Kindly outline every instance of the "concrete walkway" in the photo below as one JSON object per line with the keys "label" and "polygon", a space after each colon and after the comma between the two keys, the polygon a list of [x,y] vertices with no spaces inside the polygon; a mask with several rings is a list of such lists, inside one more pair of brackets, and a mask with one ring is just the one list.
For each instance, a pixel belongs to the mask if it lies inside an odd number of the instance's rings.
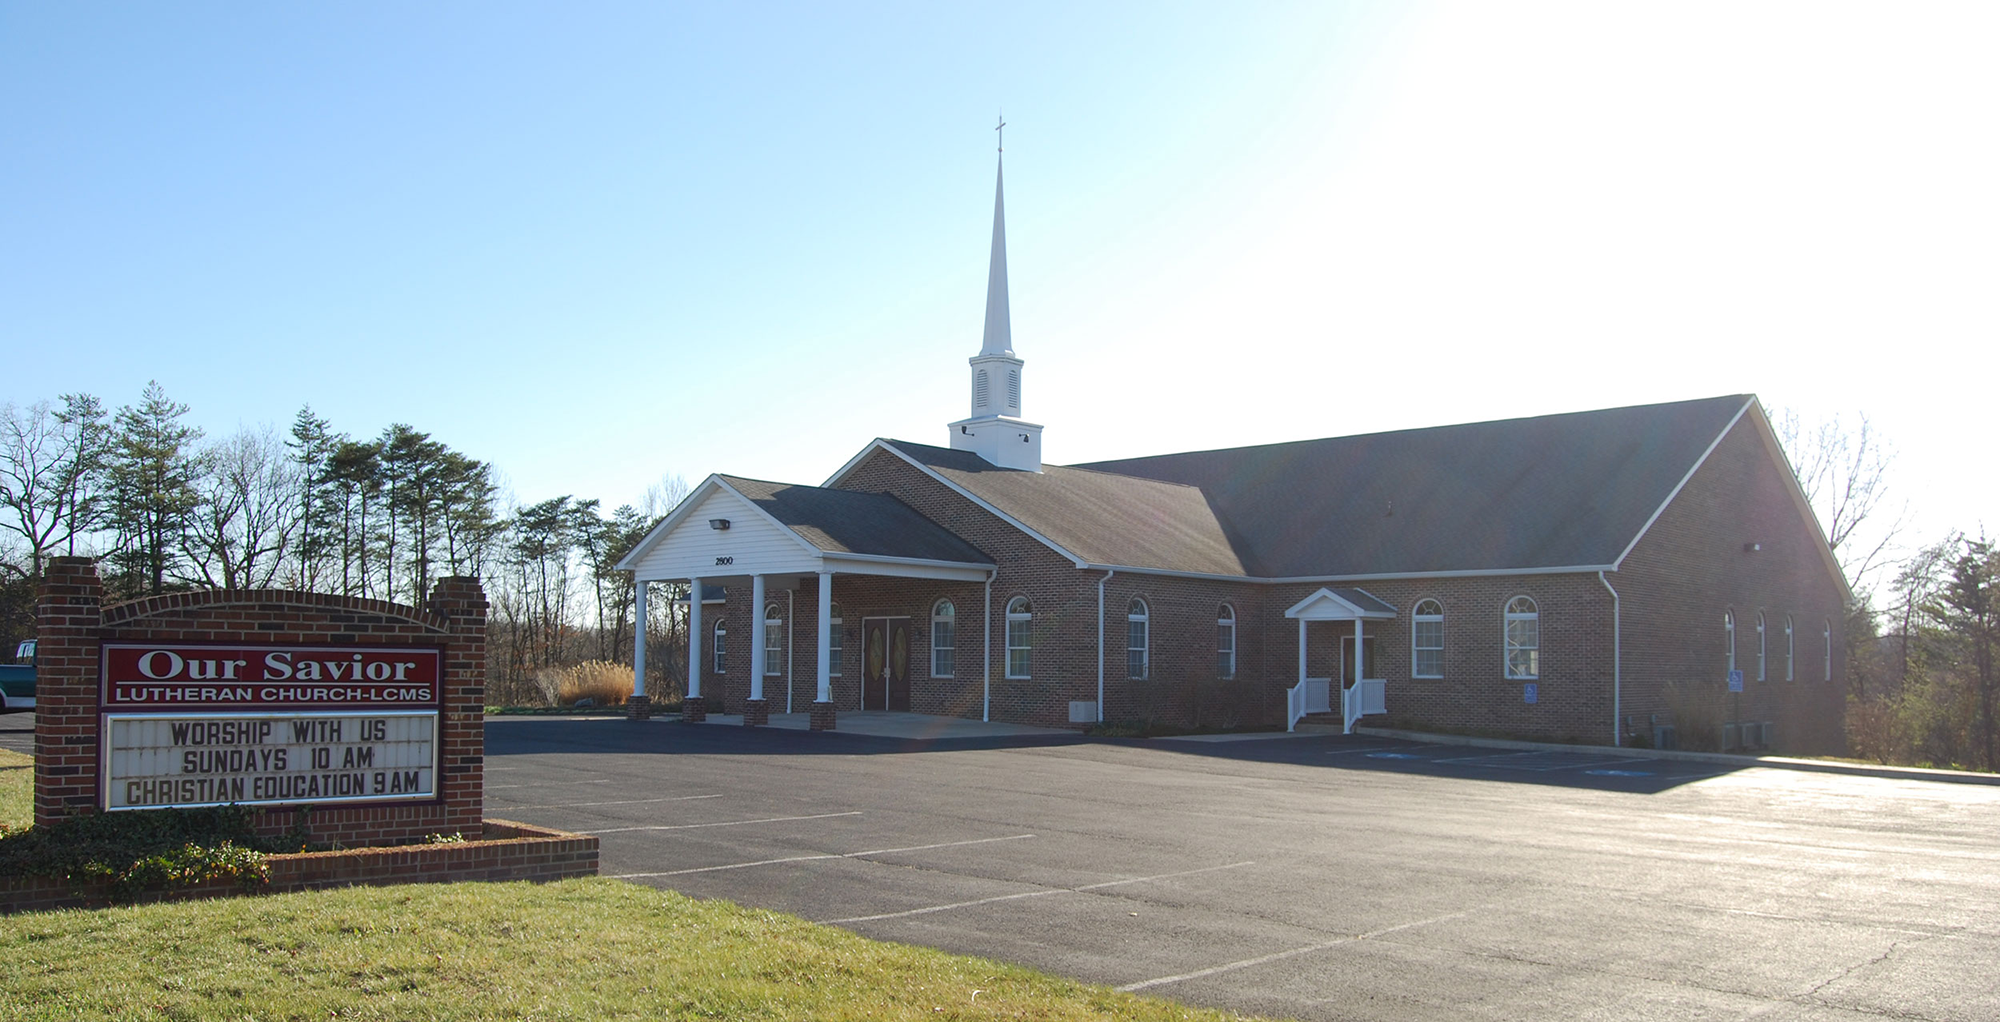
{"label": "concrete walkway", "polygon": [[[840,733],[911,739],[938,739],[1068,735],[1078,735],[1078,731],[948,717],[883,711],[842,711],[837,716],[836,731]],[[809,731],[809,713],[770,713],[768,728],[772,729]],[[743,717],[738,714],[710,714],[705,724],[743,727]]]}

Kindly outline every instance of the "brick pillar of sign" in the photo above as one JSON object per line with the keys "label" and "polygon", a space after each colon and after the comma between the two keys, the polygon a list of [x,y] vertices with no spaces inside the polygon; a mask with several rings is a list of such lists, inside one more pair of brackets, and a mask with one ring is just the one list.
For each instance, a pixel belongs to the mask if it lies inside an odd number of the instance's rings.
{"label": "brick pillar of sign", "polygon": [[72,814],[95,811],[98,804],[98,668],[103,586],[91,558],[57,556],[47,561],[37,601],[36,710],[34,781],[34,823],[47,827]]}
{"label": "brick pillar of sign", "polygon": [[743,725],[748,726],[763,726],[769,724],[769,701],[765,699],[747,699],[744,704]]}
{"label": "brick pillar of sign", "polygon": [[835,730],[836,720],[835,705],[831,702],[817,702],[811,703],[809,722],[810,729],[816,731]]}
{"label": "brick pillar of sign", "polygon": [[692,696],[685,698],[683,705],[682,722],[687,723],[700,723],[705,722],[707,715],[707,710],[704,697]]}
{"label": "brick pillar of sign", "polygon": [[635,695],[629,698],[627,706],[629,719],[637,721],[650,719],[652,712],[652,704],[649,696]]}
{"label": "brick pillar of sign", "polygon": [[477,577],[451,576],[440,579],[432,590],[428,610],[448,621],[450,645],[446,657],[441,702],[439,791],[446,809],[444,826],[470,837],[481,833],[483,806],[484,683],[486,675],[486,620],[488,604]]}

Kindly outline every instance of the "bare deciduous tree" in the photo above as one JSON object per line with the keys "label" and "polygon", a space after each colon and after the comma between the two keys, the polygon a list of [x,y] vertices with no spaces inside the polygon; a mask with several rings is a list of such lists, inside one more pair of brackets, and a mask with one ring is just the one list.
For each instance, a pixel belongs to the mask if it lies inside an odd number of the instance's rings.
{"label": "bare deciduous tree", "polygon": [[5,512],[0,528],[20,536],[28,549],[28,578],[39,579],[44,558],[62,548],[73,554],[77,538],[95,528],[104,517],[99,485],[111,435],[102,403],[88,394],[66,394],[59,409],[44,400],[22,410],[10,404],[0,408],[0,506]]}
{"label": "bare deciduous tree", "polygon": [[1865,414],[1857,414],[1851,423],[1839,415],[1809,426],[1794,412],[1786,409],[1774,422],[1775,431],[1810,505],[1819,517],[1828,541],[1850,584],[1858,591],[1871,586],[1873,574],[1890,564],[1887,556],[1906,523],[1907,503],[1895,506],[1891,516],[1889,496],[1888,469],[1892,454]]}
{"label": "bare deciduous tree", "polygon": [[201,473],[195,484],[200,503],[190,518],[183,548],[191,568],[188,581],[213,587],[234,588],[265,588],[273,585],[283,567],[301,518],[297,497],[301,468],[271,428],[243,430],[201,452]]}

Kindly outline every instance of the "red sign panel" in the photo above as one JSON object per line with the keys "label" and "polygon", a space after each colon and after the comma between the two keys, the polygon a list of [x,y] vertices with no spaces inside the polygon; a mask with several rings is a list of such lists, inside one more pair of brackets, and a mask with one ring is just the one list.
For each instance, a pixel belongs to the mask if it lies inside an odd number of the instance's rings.
{"label": "red sign panel", "polygon": [[104,644],[102,658],[103,710],[110,711],[245,708],[423,708],[439,706],[443,655],[439,649],[400,647],[378,648],[281,646],[188,646],[164,644]]}

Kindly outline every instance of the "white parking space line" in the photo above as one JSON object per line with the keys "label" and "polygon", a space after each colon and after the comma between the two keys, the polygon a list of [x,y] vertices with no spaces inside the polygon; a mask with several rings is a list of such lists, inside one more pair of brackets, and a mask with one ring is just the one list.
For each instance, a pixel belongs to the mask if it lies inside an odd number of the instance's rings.
{"label": "white parking space line", "polygon": [[1581,763],[1574,763],[1548,767],[1526,767],[1512,768],[1532,772],[1550,772],[1564,770],[1587,769],[1615,766],[1625,764],[1651,762],[1646,758],[1623,758]]}
{"label": "white parking space line", "polygon": [[1186,973],[1156,978],[1117,987],[1120,992],[1134,992],[1168,984],[1197,979],[1281,960],[1362,940],[1371,939],[1402,930],[1431,924],[1469,915],[1469,910],[1398,925],[1349,937],[1343,937]]}
{"label": "white parking space line", "polygon": [[1019,834],[1010,836],[967,840],[897,848],[878,849],[845,853],[814,854],[668,871],[615,875],[612,879],[633,879],[681,875],[732,870],[761,866],[820,860],[858,858],[1034,838],[1034,834]]}
{"label": "white parking space line", "polygon": [[721,793],[711,794],[643,799],[576,803],[572,802],[555,804],[523,805],[504,805],[493,808],[508,810],[564,808],[642,804],[710,799],[724,797]]}
{"label": "white parking space line", "polygon": [[1252,860],[1229,864],[1080,886],[1072,888],[1054,888],[1016,893],[896,912],[818,921],[824,924],[833,925],[907,917],[1000,902],[1056,895],[1080,893],[1107,888],[1212,872],[1253,865]]}
{"label": "white parking space line", "polygon": [[642,831],[668,831],[736,826],[771,823],[815,820],[863,815],[860,811],[823,814],[690,824],[640,826],[577,831],[586,835],[598,835]]}
{"label": "white parking space line", "polygon": [[484,790],[492,790],[529,787],[544,787],[577,784],[608,784],[613,783],[612,779],[606,778],[597,779],[564,781],[554,781],[516,784],[494,785],[486,785]]}

